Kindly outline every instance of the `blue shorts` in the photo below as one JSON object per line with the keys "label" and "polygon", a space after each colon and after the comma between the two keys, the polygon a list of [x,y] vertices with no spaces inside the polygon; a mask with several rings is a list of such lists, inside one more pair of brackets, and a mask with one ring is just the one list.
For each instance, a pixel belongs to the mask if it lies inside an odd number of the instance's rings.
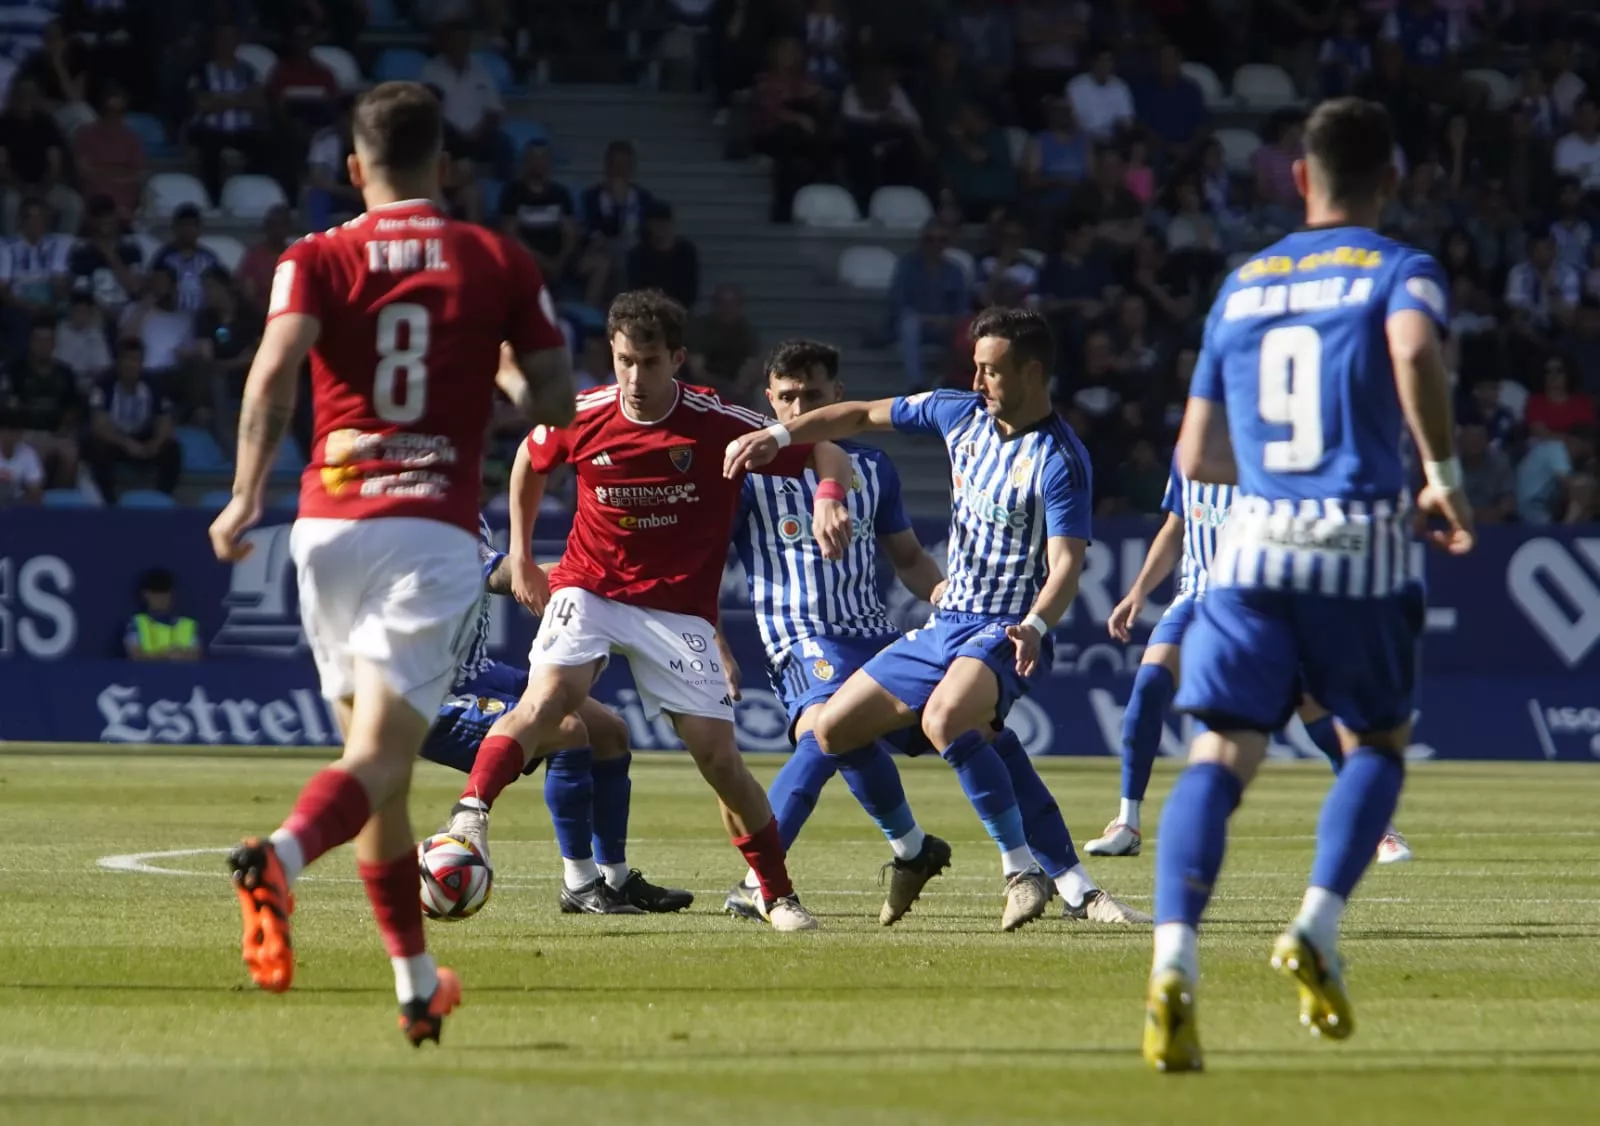
{"label": "blue shorts", "polygon": [[1146,648],[1160,645],[1181,646],[1185,634],[1194,618],[1199,599],[1195,594],[1189,593],[1175,596],[1152,631],[1146,644]]}
{"label": "blue shorts", "polygon": [[1277,730],[1290,720],[1302,689],[1329,711],[1342,726],[1358,734],[1395,728],[1410,720],[1415,702],[1417,648],[1425,620],[1425,600],[1420,586],[1414,585],[1391,597],[1364,600],[1264,589],[1214,588],[1208,590],[1185,640],[1176,708],[1195,715],[1215,730]]}
{"label": "blue shorts", "polygon": [[[769,672],[774,692],[787,711],[791,743],[798,720],[807,709],[832,697],[849,678],[885,649],[903,639],[898,632],[863,638],[810,638],[795,644]],[[886,737],[886,743],[912,756],[927,751],[929,746],[916,725]]]}
{"label": "blue shorts", "polygon": [[[421,758],[465,772],[470,772],[479,746],[493,724],[519,701],[528,681],[528,672],[496,661],[475,677],[453,689],[442,704],[421,751]],[[534,759],[529,770],[536,767],[540,759]]]}
{"label": "blue shorts", "polygon": [[[1015,701],[1028,693],[1035,678],[1021,678],[1015,670],[1016,650],[1005,630],[1018,619],[975,614],[938,611],[926,625],[900,638],[863,666],[865,673],[914,712],[921,712],[956,658],[969,657],[983,662],[997,677],[999,692],[995,723],[1002,723]],[[1043,639],[1037,670],[1049,669],[1053,659],[1053,640],[1048,635]]]}

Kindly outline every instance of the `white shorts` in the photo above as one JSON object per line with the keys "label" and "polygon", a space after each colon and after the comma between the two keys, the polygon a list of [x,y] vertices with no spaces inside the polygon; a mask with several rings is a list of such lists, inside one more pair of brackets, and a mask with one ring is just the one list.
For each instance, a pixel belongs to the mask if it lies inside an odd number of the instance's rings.
{"label": "white shorts", "polygon": [[319,674],[323,696],[331,700],[349,699],[354,693],[354,660],[365,659],[381,668],[391,688],[430,721],[436,715],[472,639],[483,583],[477,539],[460,527],[416,517],[355,520],[303,518],[294,522],[290,538],[290,551],[297,568],[301,619]]}
{"label": "white shorts", "polygon": [[626,658],[648,718],[664,713],[732,720],[734,712],[713,626],[701,617],[627,605],[575,587],[556,591],[547,606],[530,653],[530,669],[544,666],[573,667],[606,660],[614,653]]}

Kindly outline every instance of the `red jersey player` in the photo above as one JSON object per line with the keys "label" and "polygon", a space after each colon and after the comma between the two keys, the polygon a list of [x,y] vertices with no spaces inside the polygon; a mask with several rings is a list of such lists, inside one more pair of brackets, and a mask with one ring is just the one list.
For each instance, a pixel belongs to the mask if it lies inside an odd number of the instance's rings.
{"label": "red jersey player", "polygon": [[[418,864],[406,806],[412,765],[456,671],[483,590],[477,540],[482,445],[497,382],[533,421],[563,423],[573,416],[570,363],[538,270],[527,251],[482,228],[452,221],[438,206],[443,115],[434,95],[414,83],[387,83],[366,94],[355,107],[350,175],[369,208],[364,216],[326,234],[308,236],[285,251],[275,272],[267,327],[244,391],[234,497],[210,529],[214,550],[226,562],[244,558],[241,534],[259,519],[267,471],[291,414],[298,371],[311,356],[314,443],[291,540],[305,634],[346,740],[342,760],[311,778],[283,826],[268,838],[247,838],[229,857],[244,919],[244,958],[257,985],[277,993],[292,983],[291,885],[305,866],[332,848],[354,838],[359,869],[395,971],[403,1031],[412,1043],[438,1039],[443,1018],[460,999],[459,981],[424,952]],[[500,342],[508,340],[518,362],[500,365]]]}
{"label": "red jersey player", "polygon": [[[732,702],[715,630],[718,596],[738,501],[740,481],[723,479],[720,464],[729,441],[765,426],[769,420],[673,378],[683,361],[684,309],[657,291],[624,293],[611,306],[607,326],[618,383],[580,395],[574,424],[565,428],[537,427],[520,449],[512,470],[510,554],[514,594],[543,619],[531,651],[528,688],[513,712],[521,739],[493,734],[481,744],[466,790],[452,812],[448,830],[487,848],[487,810],[501,791],[520,776],[531,750],[548,743],[563,719],[579,707],[612,653],[625,655],[648,714],[666,713],[721,802],[726,828],[760,880],[763,916],[779,931],[813,929],[817,924],[795,895],[766,793],[745,767],[735,741]],[[788,447],[770,469],[780,475],[801,475],[810,463],[820,476],[814,522],[815,536],[830,559],[843,555],[851,527],[843,501],[853,476],[848,455],[833,445]],[[577,510],[563,557],[547,578],[530,557],[533,526],[547,474],[561,463],[575,467],[578,480]]]}

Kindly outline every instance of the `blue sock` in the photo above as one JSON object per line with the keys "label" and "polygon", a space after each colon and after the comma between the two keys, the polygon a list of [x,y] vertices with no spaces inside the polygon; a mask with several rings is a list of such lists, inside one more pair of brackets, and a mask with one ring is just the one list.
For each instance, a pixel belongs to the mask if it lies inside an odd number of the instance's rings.
{"label": "blue sock", "polygon": [[[976,731],[969,731],[959,737],[941,751],[942,756],[955,770],[962,787],[988,833],[1004,854],[1013,856],[1028,847],[1022,817],[1008,770],[993,747]],[[1017,868],[1007,864],[1007,874],[1025,869],[1027,865]]]}
{"label": "blue sock", "polygon": [[593,806],[593,767],[592,752],[588,747],[556,753],[547,757],[544,796],[553,822],[556,840],[563,859],[579,860],[592,858]]}
{"label": "blue sock", "polygon": [[881,742],[836,756],[837,767],[853,796],[891,842],[910,834],[916,823],[906,797],[900,775],[891,755]]}
{"label": "blue sock", "polygon": [[1340,772],[1344,763],[1344,755],[1333,717],[1329,714],[1305,724],[1307,732],[1316,746],[1328,759],[1336,776]]}
{"label": "blue sock", "polygon": [[1218,763],[1208,762],[1189,765],[1180,775],[1165,803],[1159,829],[1155,867],[1155,923],[1182,923],[1196,928],[1213,890],[1225,854],[1228,820],[1240,801],[1243,786],[1237,775]]}
{"label": "blue sock", "polygon": [[1009,729],[1004,729],[994,737],[992,746],[1008,770],[1024,824],[1027,843],[1046,874],[1052,881],[1079,864],[1079,859],[1058,804],[1028,757],[1017,735]]}
{"label": "blue sock", "polygon": [[1160,663],[1140,664],[1122,723],[1122,798],[1134,801],[1143,801],[1163,734],[1163,718],[1175,692],[1175,681],[1171,672]]}
{"label": "blue sock", "polygon": [[769,788],[768,799],[778,824],[779,837],[785,849],[790,848],[814,810],[822,789],[839,768],[834,758],[823,752],[814,733],[807,731],[799,737],[794,752],[781,769]]}
{"label": "blue sock", "polygon": [[1371,861],[1396,809],[1404,780],[1404,765],[1401,758],[1363,747],[1347,757],[1323,805],[1317,831],[1317,848],[1310,882],[1312,886],[1326,889],[1347,900]]}
{"label": "blue sock", "polygon": [[621,865],[626,863],[626,845],[631,804],[630,753],[618,758],[593,762],[593,856],[599,865]]}

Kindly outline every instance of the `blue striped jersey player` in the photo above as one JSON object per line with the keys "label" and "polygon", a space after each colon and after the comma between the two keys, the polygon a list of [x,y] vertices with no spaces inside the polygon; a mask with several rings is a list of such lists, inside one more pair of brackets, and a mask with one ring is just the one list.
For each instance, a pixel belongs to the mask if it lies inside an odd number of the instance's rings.
{"label": "blue striped jersey player", "polygon": [[1074,597],[1090,535],[1092,495],[1089,460],[1081,443],[1055,412],[1048,393],[1055,349],[1047,322],[1030,311],[990,309],[977,316],[972,327],[975,366],[974,389],[824,406],[730,445],[727,472],[765,463],[788,441],[810,441],[818,434],[842,440],[871,429],[941,437],[951,458],[953,498],[945,588],[929,621],[867,661],[832,695],[815,722],[814,734],[823,753],[838,756],[915,725],[951,764],[982,822],[1001,852],[1007,894],[1001,929],[1012,930],[1040,916],[1059,888],[1073,917],[1125,922],[1138,917],[1095,886],[1079,862],[1058,808],[1013,733],[996,725],[1051,661],[1051,631]]}
{"label": "blue striped jersey player", "polygon": [[1208,318],[1179,442],[1178,467],[1193,480],[1237,483],[1237,491],[1183,646],[1177,706],[1196,717],[1199,732],[1163,812],[1156,862],[1156,942],[1146,1006],[1144,1056],[1159,1070],[1192,1070],[1203,1066],[1193,1010],[1199,974],[1196,930],[1221,867],[1229,818],[1265,755],[1269,733],[1290,718],[1303,689],[1333,713],[1345,755],[1318,823],[1316,854],[1301,911],[1273,947],[1272,962],[1297,986],[1300,1022],[1321,1037],[1345,1038],[1355,1027],[1336,950],[1343,907],[1374,856],[1399,799],[1411,724],[1416,645],[1425,614],[1420,586],[1411,573],[1409,485],[1402,447],[1409,427],[1429,480],[1416,503],[1449,526],[1430,537],[1456,553],[1472,548],[1471,517],[1462,489],[1440,338],[1448,322],[1445,275],[1430,256],[1374,232],[1393,185],[1392,128],[1382,106],[1352,98],[1320,104],[1305,124],[1305,158],[1293,165],[1309,225],[1257,254],[1226,278]]}
{"label": "blue striped jersey player", "polygon": [[[949,864],[949,845],[923,832],[910,811],[897,770],[884,745],[876,741],[836,757],[823,753],[812,730],[825,702],[868,660],[901,637],[891,624],[882,597],[878,560],[880,546],[907,589],[920,600],[931,600],[943,575],[919,542],[901,498],[900,480],[891,460],[878,449],[841,442],[853,465],[853,480],[845,500],[855,534],[840,560],[825,559],[811,533],[811,512],[818,480],[814,472],[793,480],[751,474],[744,479],[733,544],[744,569],[774,691],[785,706],[795,750],[768,790],[784,848],[789,850],[836,769],[888,838],[894,857],[890,885],[879,923],[891,925],[905,914],[928,880]],[[779,344],[767,362],[767,395],[780,424],[842,398],[838,351],[823,342],[794,340]],[[725,908],[738,917],[757,918],[757,882],[752,872],[727,897]]]}
{"label": "blue striped jersey player", "polygon": [[[679,911],[693,903],[691,893],[654,885],[626,863],[626,840],[631,801],[630,756],[626,723],[598,702],[589,698],[562,729],[559,741],[532,754],[524,773],[531,774],[546,763],[545,796],[563,859],[564,879],[558,902],[565,913],[627,914]],[[485,585],[471,641],[451,689],[440,708],[422,749],[422,758],[469,774],[481,743],[492,735],[516,738],[522,733],[516,706],[526,686],[529,673],[488,656],[492,595],[511,595],[510,574],[486,520],[480,515],[480,551]]]}

